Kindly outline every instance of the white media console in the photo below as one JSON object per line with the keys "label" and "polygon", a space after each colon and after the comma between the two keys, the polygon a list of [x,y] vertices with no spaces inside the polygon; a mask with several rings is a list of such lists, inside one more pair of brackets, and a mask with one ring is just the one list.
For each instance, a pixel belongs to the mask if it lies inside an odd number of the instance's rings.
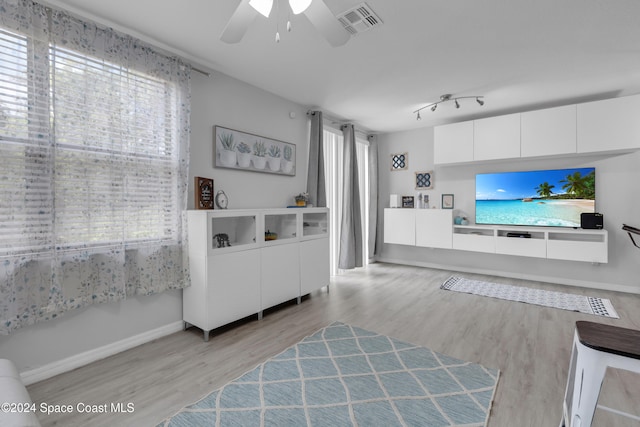
{"label": "white media console", "polygon": [[[384,242],[386,243],[491,253],[499,254],[596,263],[608,263],[608,235],[606,230],[592,230],[565,228],[508,226],[468,225],[453,225],[453,211],[442,209],[417,209],[385,208],[384,213]],[[529,237],[516,237],[523,234]]]}

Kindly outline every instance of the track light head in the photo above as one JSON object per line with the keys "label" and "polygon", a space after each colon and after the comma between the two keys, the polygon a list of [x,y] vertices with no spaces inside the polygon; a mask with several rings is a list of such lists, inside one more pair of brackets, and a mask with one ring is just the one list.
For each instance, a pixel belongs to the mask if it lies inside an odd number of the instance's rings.
{"label": "track light head", "polygon": [[482,100],[478,97],[476,97],[476,100],[479,105],[482,106],[484,105],[484,101]]}
{"label": "track light head", "polygon": [[434,112],[437,108],[437,104],[435,104],[431,107],[431,111]]}
{"label": "track light head", "polygon": [[417,114],[416,120],[420,121],[421,119],[420,111],[418,111]]}
{"label": "track light head", "polygon": [[457,99],[454,100],[456,109],[459,109],[460,107],[460,105]]}

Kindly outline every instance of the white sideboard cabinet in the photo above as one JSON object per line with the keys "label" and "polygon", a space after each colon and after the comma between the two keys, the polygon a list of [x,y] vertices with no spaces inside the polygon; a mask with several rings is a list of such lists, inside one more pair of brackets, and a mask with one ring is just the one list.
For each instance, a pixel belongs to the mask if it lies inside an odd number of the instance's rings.
{"label": "white sideboard cabinet", "polygon": [[384,208],[384,243],[402,244],[413,246],[440,248],[452,248],[452,234],[453,210],[447,209],[421,209],[399,208]]}
{"label": "white sideboard cabinet", "polygon": [[[475,225],[461,226],[455,225],[453,229],[453,249],[469,251],[542,258],[595,263],[608,263],[608,234],[606,230],[592,230],[565,228]],[[508,233],[528,233],[528,238],[510,237]]]}
{"label": "white sideboard cabinet", "polygon": [[240,319],[257,314],[261,319],[263,310],[289,300],[296,299],[300,302],[301,296],[329,285],[329,213],[327,208],[302,208],[294,209],[198,210],[188,211],[189,261],[191,276],[191,286],[183,290],[183,322],[203,329],[205,342],[211,330]]}
{"label": "white sideboard cabinet", "polygon": [[389,243],[409,245],[414,246],[416,241],[415,209],[403,208],[384,208],[384,242]]}
{"label": "white sideboard cabinet", "polygon": [[[444,209],[418,209],[384,208],[384,243],[410,245],[410,246],[448,249],[516,256],[596,263],[608,263],[608,234],[606,230],[591,230],[566,228],[476,225],[453,225],[453,211]],[[513,237],[521,234],[526,234],[526,237]],[[413,231],[413,237],[409,235]]]}

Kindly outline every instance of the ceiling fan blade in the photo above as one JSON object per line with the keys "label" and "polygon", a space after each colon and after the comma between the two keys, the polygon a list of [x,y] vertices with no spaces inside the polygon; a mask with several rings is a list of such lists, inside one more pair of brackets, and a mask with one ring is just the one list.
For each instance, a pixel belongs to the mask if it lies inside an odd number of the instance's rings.
{"label": "ceiling fan blade", "polygon": [[225,27],[220,37],[223,42],[230,43],[236,43],[240,42],[249,27],[256,17],[258,13],[249,3],[249,0],[241,0],[238,6]]}
{"label": "ceiling fan blade", "polygon": [[307,9],[303,12],[316,28],[327,40],[332,46],[336,47],[344,45],[350,38],[350,34],[342,25],[327,6],[323,0],[313,0]]}

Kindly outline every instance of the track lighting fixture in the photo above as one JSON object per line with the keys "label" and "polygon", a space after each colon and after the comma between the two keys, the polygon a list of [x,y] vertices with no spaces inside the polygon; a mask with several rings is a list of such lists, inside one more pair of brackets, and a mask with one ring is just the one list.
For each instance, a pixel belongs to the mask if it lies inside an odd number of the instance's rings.
{"label": "track lighting fixture", "polygon": [[455,97],[451,94],[445,94],[440,96],[440,100],[434,103],[429,104],[422,107],[414,111],[417,115],[416,119],[421,121],[420,111],[429,107],[433,113],[437,108],[438,104],[450,101],[454,101],[456,109],[460,108],[459,99],[470,99],[475,98],[476,102],[481,106],[484,106],[483,96],[461,96]]}

